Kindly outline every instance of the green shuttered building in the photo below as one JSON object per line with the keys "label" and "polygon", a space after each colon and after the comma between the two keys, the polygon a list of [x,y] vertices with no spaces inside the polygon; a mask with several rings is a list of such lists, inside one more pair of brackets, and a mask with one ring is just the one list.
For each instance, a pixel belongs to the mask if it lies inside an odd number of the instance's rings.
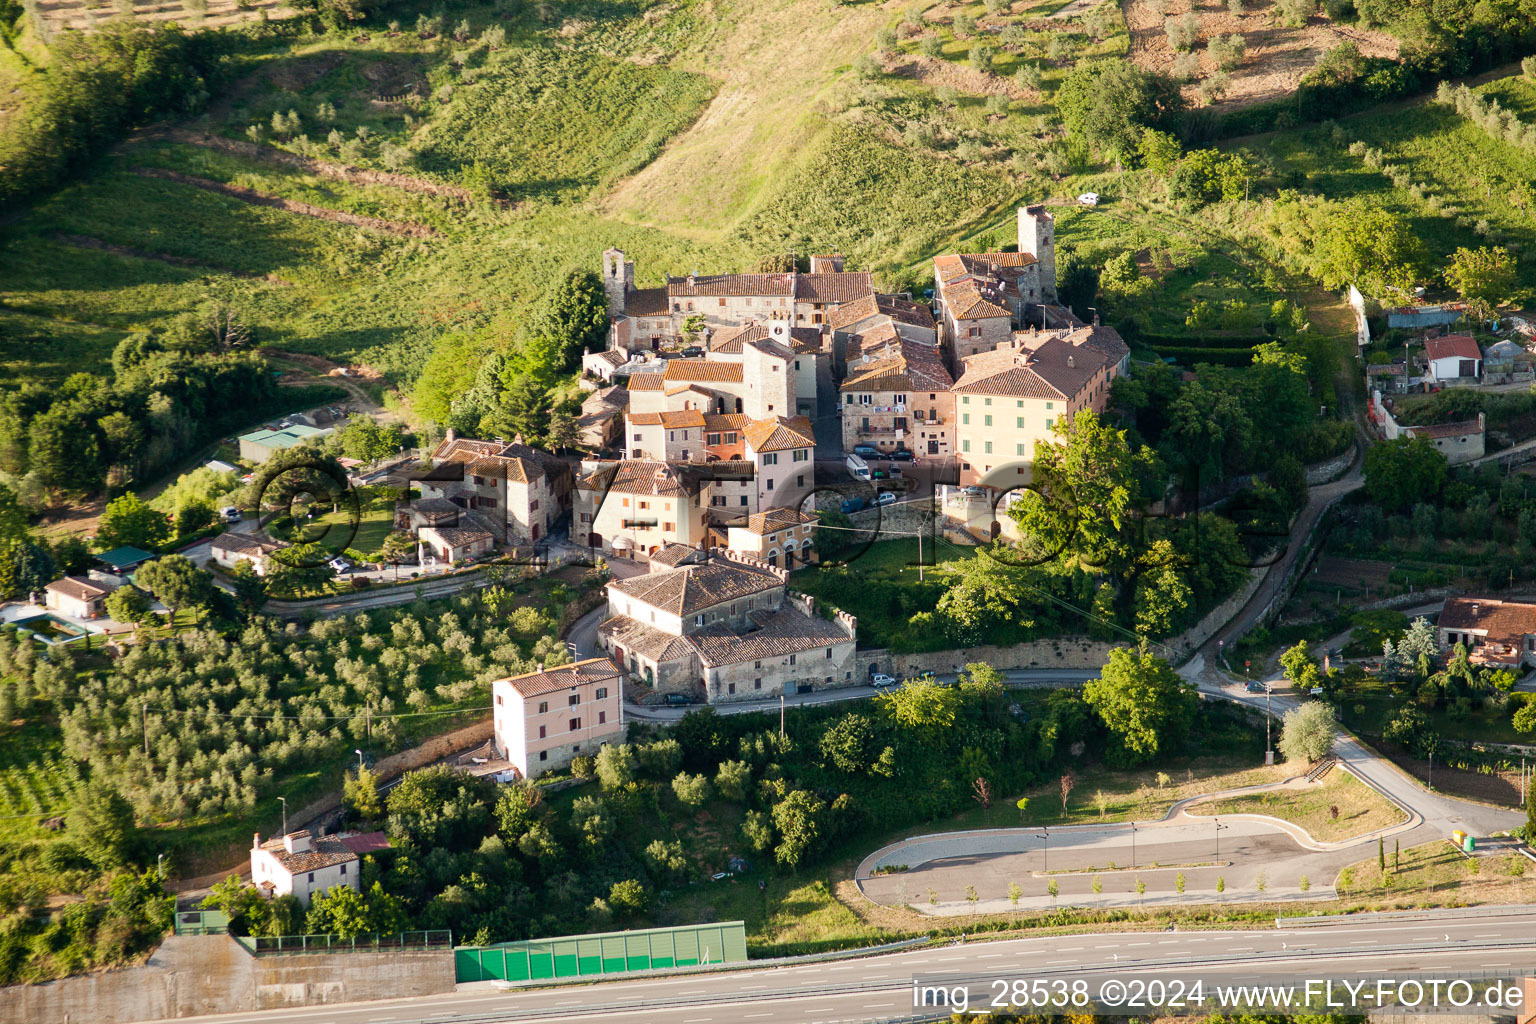
{"label": "green shuttered building", "polygon": [[620,974],[629,972],[713,964],[747,962],[744,922],[735,922],[544,938],[482,947],[460,947],[455,950],[456,977],[459,982],[505,980],[514,982],[552,980]]}

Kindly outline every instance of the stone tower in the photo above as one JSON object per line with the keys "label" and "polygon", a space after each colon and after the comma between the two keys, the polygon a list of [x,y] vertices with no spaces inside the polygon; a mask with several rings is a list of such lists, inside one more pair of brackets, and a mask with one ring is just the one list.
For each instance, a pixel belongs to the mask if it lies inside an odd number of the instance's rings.
{"label": "stone tower", "polygon": [[1020,252],[1034,255],[1038,261],[1039,283],[1042,301],[1055,304],[1057,298],[1054,235],[1054,219],[1043,204],[1018,208],[1018,247]]}
{"label": "stone tower", "polygon": [[610,248],[603,253],[602,281],[607,297],[607,305],[610,316],[618,316],[624,311],[626,293],[634,289],[634,265],[632,261],[627,261],[623,252],[615,248]]}
{"label": "stone tower", "polygon": [[[795,390],[792,360],[786,357],[787,346],[780,343],[753,341],[743,345],[743,376],[744,390],[742,411],[753,420],[795,415]],[[770,334],[776,334],[775,323],[770,323]],[[787,335],[788,321],[783,332]]]}

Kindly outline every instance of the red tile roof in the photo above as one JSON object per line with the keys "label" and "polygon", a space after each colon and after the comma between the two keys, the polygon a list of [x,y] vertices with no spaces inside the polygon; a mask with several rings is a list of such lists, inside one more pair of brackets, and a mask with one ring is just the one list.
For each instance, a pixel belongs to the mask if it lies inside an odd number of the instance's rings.
{"label": "red tile roof", "polygon": [[1477,343],[1470,335],[1457,334],[1427,339],[1426,344],[1427,357],[1432,361],[1443,358],[1482,359],[1482,353]]}
{"label": "red tile roof", "polygon": [[557,667],[495,681],[492,686],[505,682],[524,699],[573,688],[583,684],[619,678],[619,671],[608,658],[593,658],[563,666]]}

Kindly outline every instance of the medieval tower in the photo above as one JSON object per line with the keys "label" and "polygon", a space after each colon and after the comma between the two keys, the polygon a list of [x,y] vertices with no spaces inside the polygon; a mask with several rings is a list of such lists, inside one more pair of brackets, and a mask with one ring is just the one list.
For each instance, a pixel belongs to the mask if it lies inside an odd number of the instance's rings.
{"label": "medieval tower", "polygon": [[608,315],[615,318],[624,312],[626,294],[634,288],[634,262],[626,260],[624,252],[615,248],[610,248],[603,253],[602,281],[607,298]]}
{"label": "medieval tower", "polygon": [[1034,255],[1038,262],[1039,284],[1042,301],[1053,304],[1057,302],[1056,273],[1054,239],[1054,219],[1044,205],[1035,205],[1018,208],[1018,247],[1020,252]]}

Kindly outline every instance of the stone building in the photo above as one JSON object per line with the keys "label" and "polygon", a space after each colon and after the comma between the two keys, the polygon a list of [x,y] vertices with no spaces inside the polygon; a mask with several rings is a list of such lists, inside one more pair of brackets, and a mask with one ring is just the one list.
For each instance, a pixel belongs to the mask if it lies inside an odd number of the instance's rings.
{"label": "stone building", "polygon": [[697,548],[707,547],[708,533],[704,510],[707,483],[702,466],[646,460],[624,460],[616,462],[583,464],[583,474],[576,484],[572,540],[586,543],[610,557],[639,558],[672,543]]}
{"label": "stone building", "polygon": [[953,381],[935,344],[901,337],[894,326],[885,325],[865,335],[859,357],[849,363],[841,388],[843,449],[850,452],[858,444],[872,444],[884,453],[905,449],[921,456],[946,457],[953,454],[952,433],[954,398],[950,391]]}
{"label": "stone building", "polygon": [[1018,208],[1018,251],[944,255],[934,258],[935,301],[940,313],[945,345],[949,347],[954,364],[969,355],[990,350],[1009,341],[1012,328],[1024,326],[1032,311],[1057,301],[1055,273],[1053,217],[1043,205]]}
{"label": "stone building", "polygon": [[423,501],[445,501],[465,514],[458,523],[437,519],[431,524],[440,528],[470,528],[489,531],[494,545],[509,545],[546,540],[571,506],[572,478],[569,463],[525,444],[457,438],[452,430],[430,455],[432,468],[416,477]]}
{"label": "stone building", "polygon": [[609,583],[609,618],[598,628],[599,643],[633,680],[663,691],[705,696],[710,703],[752,699],[854,684],[856,621],[840,611],[830,620],[818,615],[810,598],[787,591],[787,571],[729,550],[705,560]]}

